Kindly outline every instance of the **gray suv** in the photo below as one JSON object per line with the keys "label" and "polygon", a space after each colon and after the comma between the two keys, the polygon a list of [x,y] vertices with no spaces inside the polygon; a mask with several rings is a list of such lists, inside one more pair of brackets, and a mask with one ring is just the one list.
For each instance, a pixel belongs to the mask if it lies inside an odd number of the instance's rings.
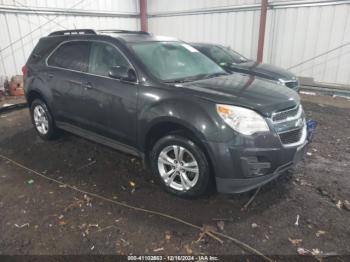
{"label": "gray suv", "polygon": [[44,139],[53,139],[61,129],[141,158],[159,180],[166,191],[181,197],[193,198],[205,194],[210,187],[215,187],[219,192],[236,193],[247,191],[262,185],[275,178],[291,167],[302,156],[307,140],[307,131],[304,114],[298,94],[290,89],[251,75],[237,74],[230,75],[210,59],[188,44],[172,38],[154,36],[144,32],[113,30],[97,31],[86,29],[53,32],[39,41],[22,70],[25,78],[25,92],[34,126],[39,136]]}

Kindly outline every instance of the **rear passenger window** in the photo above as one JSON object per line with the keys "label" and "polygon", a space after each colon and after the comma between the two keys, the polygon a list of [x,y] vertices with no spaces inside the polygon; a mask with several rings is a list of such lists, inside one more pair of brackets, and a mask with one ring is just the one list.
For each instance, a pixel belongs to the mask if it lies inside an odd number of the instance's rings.
{"label": "rear passenger window", "polygon": [[52,54],[48,60],[48,65],[73,70],[85,72],[87,71],[89,58],[90,47],[91,43],[83,41],[79,42],[78,40],[73,42],[69,42],[62,45]]}
{"label": "rear passenger window", "polygon": [[108,76],[110,71],[114,67],[118,67],[122,66],[126,67],[130,67],[129,63],[123,55],[114,47],[112,45],[98,42],[93,42],[91,46],[91,50],[89,68],[88,72],[94,74],[104,76]]}

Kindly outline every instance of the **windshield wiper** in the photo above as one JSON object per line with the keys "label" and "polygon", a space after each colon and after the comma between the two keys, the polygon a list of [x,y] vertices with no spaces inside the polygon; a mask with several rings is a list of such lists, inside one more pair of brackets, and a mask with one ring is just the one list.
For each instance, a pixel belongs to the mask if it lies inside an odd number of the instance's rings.
{"label": "windshield wiper", "polygon": [[182,83],[194,81],[204,79],[211,78],[223,75],[228,75],[228,73],[222,72],[217,72],[219,73],[205,74],[201,74],[193,76],[183,78],[179,79],[176,79],[164,81],[166,83]]}
{"label": "windshield wiper", "polygon": [[177,79],[164,81],[164,83],[183,83],[193,81],[195,80],[187,78],[183,78],[181,79]]}
{"label": "windshield wiper", "polygon": [[203,74],[200,74],[200,75],[191,76],[178,79],[175,79],[164,81],[166,83],[182,83],[194,81],[204,78],[202,77],[207,75]]}
{"label": "windshield wiper", "polygon": [[212,78],[224,75],[228,75],[228,73],[222,72],[217,72],[219,73],[214,73],[205,75],[203,78],[204,79]]}

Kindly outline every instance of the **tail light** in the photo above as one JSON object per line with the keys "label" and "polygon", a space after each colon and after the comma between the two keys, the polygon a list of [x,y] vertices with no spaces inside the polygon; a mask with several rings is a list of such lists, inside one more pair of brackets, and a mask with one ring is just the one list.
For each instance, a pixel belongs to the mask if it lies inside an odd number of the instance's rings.
{"label": "tail light", "polygon": [[24,78],[25,78],[27,74],[27,68],[25,64],[22,68],[23,79]]}

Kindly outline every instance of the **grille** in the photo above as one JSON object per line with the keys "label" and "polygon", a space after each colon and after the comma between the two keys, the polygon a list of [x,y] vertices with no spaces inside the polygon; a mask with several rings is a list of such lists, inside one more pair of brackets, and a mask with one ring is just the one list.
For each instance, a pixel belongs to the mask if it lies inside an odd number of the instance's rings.
{"label": "grille", "polygon": [[294,81],[292,82],[286,82],[285,85],[290,88],[296,88],[298,85],[298,81]]}
{"label": "grille", "polygon": [[274,114],[272,118],[273,122],[283,121],[284,120],[288,118],[288,117],[292,117],[296,116],[298,112],[300,107],[299,106],[292,109],[279,112]]}
{"label": "grille", "polygon": [[297,129],[289,131],[282,133],[279,134],[281,140],[283,144],[288,144],[295,143],[299,141],[300,141],[302,134],[302,128],[298,129]]}

